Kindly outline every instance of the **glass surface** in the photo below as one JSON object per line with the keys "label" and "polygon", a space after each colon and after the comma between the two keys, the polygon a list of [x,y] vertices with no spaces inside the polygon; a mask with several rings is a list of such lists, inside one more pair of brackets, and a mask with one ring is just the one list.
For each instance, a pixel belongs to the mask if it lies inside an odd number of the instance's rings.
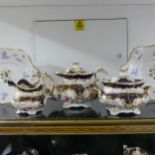
{"label": "glass surface", "polygon": [[5,105],[0,107],[0,119],[35,119],[56,120],[78,119],[110,119],[114,118],[118,119],[135,118],[155,118],[155,102],[153,101],[151,101],[148,103],[141,109],[142,113],[139,115],[126,114],[118,116],[113,116],[108,114],[107,110],[105,108],[104,104],[103,104],[96,100],[91,102],[90,101],[91,107],[92,108],[82,109],[65,109],[62,107],[63,103],[63,102],[51,100],[52,99],[48,99],[47,102],[46,106],[44,107],[43,112],[35,116],[20,116],[16,114],[16,109],[11,106],[7,105],[9,106]]}

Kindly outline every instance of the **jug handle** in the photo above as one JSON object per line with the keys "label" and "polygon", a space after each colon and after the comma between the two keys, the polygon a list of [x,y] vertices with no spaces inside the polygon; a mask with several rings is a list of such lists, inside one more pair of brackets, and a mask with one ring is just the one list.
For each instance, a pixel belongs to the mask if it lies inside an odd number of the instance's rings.
{"label": "jug handle", "polygon": [[47,97],[51,96],[51,95],[53,92],[55,88],[55,82],[53,78],[51,77],[53,76],[51,76],[47,73],[45,71],[44,76],[47,77],[49,80],[50,78],[51,84],[52,82],[50,89],[49,87],[49,91],[46,96]]}

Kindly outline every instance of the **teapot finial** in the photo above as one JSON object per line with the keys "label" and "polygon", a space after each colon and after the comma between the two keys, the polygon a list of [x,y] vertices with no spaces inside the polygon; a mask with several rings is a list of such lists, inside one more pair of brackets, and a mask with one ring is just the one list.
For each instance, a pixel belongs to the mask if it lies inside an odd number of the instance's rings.
{"label": "teapot finial", "polygon": [[79,68],[80,64],[77,60],[76,62],[73,62],[72,67],[75,68]]}
{"label": "teapot finial", "polygon": [[78,71],[82,68],[79,67],[80,63],[78,62],[74,62],[73,61],[72,66],[71,68],[67,68],[66,71],[67,73],[71,72]]}

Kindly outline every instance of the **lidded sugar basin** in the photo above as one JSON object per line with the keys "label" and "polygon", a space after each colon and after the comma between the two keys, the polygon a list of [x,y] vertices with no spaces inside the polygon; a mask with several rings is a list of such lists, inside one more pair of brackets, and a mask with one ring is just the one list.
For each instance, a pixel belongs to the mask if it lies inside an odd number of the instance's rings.
{"label": "lidded sugar basin", "polygon": [[103,87],[103,91],[100,91],[99,89],[99,98],[102,103],[104,103],[107,109],[110,113],[112,115],[117,115],[122,113],[126,113],[140,114],[141,112],[140,108],[144,106],[149,100],[149,94],[150,86],[144,86],[144,84],[143,80],[139,79],[135,79],[131,77],[127,74],[125,70],[121,69],[120,70],[118,76],[116,77],[111,78],[110,80],[102,81]]}

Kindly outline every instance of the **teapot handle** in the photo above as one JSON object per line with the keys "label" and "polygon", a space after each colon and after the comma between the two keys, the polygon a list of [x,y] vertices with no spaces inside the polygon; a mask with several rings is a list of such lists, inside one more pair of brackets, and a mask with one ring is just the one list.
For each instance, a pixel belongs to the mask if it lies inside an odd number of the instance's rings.
{"label": "teapot handle", "polygon": [[109,74],[103,67],[99,67],[98,69],[97,67],[96,73],[100,73],[100,72],[104,73],[109,76]]}
{"label": "teapot handle", "polygon": [[100,68],[97,68],[96,72],[96,76],[98,73],[106,74],[109,78],[110,77],[109,73],[102,67],[98,67]]}

